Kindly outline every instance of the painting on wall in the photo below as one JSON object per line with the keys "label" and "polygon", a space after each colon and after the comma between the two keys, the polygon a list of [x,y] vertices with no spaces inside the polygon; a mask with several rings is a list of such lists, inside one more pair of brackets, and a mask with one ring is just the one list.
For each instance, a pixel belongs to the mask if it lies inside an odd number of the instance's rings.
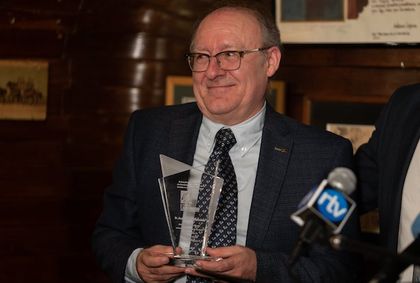
{"label": "painting on wall", "polygon": [[[178,104],[191,102],[195,101],[192,84],[192,78],[188,76],[168,76],[166,80],[166,89],[165,104],[168,105]],[[281,113],[285,113],[285,83],[281,81],[270,81],[269,90],[267,97],[267,101],[274,107],[277,112]]]}
{"label": "painting on wall", "polygon": [[48,63],[44,61],[16,60],[0,60],[0,119],[7,120],[46,120],[47,104],[48,70]]}
{"label": "painting on wall", "polygon": [[283,42],[288,43],[387,43],[420,43],[420,0],[325,0],[276,0],[276,20],[281,33]]}
{"label": "painting on wall", "polygon": [[347,124],[337,123],[327,123],[326,130],[349,139],[352,144],[353,148],[353,152],[355,153],[359,146],[367,142],[374,130],[374,125]]}
{"label": "painting on wall", "polygon": [[301,1],[303,0],[282,0],[281,3],[282,4],[280,12],[281,12],[281,19],[286,22],[295,21],[340,21],[344,20],[344,12],[343,1],[331,0]]}

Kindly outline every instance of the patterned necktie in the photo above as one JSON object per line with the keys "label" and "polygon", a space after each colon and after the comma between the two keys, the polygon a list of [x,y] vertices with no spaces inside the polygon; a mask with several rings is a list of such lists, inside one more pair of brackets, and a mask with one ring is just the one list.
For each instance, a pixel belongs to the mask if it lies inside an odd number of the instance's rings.
{"label": "patterned necktie", "polygon": [[[235,137],[231,129],[222,129],[217,132],[215,139],[215,146],[205,167],[205,172],[211,175],[216,175],[220,177],[224,180],[221,194],[219,200],[214,221],[209,240],[208,246],[213,247],[231,246],[236,244],[237,205],[238,199],[238,193],[236,177],[231,159],[230,160],[229,151],[236,143]],[[208,213],[207,207],[209,203],[212,183],[209,175],[203,174],[202,183],[197,200],[199,211],[195,217],[199,219]],[[203,227],[197,227],[204,222],[194,223],[197,232],[192,235],[193,241],[190,248],[190,253],[199,255],[202,243],[197,239],[202,239],[204,231]],[[211,282],[211,281],[197,277],[187,276],[187,283],[204,282]]]}

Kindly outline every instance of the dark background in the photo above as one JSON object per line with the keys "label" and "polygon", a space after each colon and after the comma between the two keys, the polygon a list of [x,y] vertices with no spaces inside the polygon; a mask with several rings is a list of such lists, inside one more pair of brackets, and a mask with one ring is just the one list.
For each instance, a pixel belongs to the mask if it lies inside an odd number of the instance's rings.
{"label": "dark background", "polygon": [[[0,120],[0,282],[108,282],[94,261],[90,246],[90,237],[94,223],[100,213],[104,188],[111,182],[111,170],[121,147],[123,134],[130,113],[136,109],[164,105],[166,75],[191,75],[183,56],[187,50],[191,27],[196,13],[209,5],[210,0],[24,0],[1,0],[0,5],[0,59],[20,59],[43,60],[49,62],[48,109],[46,121],[14,121]],[[311,123],[311,104],[322,103],[325,111],[325,103],[345,102],[367,104],[383,104],[397,86],[420,81],[420,47],[414,46],[359,45],[285,45],[281,67],[275,78],[286,83],[286,114],[306,123]],[[264,0],[270,9],[275,4],[270,0]]]}

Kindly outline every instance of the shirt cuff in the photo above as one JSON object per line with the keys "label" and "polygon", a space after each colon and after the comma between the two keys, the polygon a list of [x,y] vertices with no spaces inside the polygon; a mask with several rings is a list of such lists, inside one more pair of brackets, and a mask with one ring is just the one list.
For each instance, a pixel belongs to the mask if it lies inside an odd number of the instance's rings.
{"label": "shirt cuff", "polygon": [[127,265],[126,266],[124,279],[126,283],[143,283],[143,282],[137,272],[136,263],[137,257],[139,253],[143,250],[142,248],[138,248],[133,251],[127,261]]}

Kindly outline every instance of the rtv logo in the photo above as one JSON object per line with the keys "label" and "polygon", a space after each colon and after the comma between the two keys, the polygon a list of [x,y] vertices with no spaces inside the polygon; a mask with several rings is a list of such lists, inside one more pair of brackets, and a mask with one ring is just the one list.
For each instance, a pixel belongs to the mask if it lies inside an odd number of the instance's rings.
{"label": "rtv logo", "polygon": [[333,222],[338,222],[342,221],[346,214],[348,210],[348,204],[345,198],[342,193],[332,189],[325,189],[318,198],[317,203],[317,210],[325,217],[329,220]]}

